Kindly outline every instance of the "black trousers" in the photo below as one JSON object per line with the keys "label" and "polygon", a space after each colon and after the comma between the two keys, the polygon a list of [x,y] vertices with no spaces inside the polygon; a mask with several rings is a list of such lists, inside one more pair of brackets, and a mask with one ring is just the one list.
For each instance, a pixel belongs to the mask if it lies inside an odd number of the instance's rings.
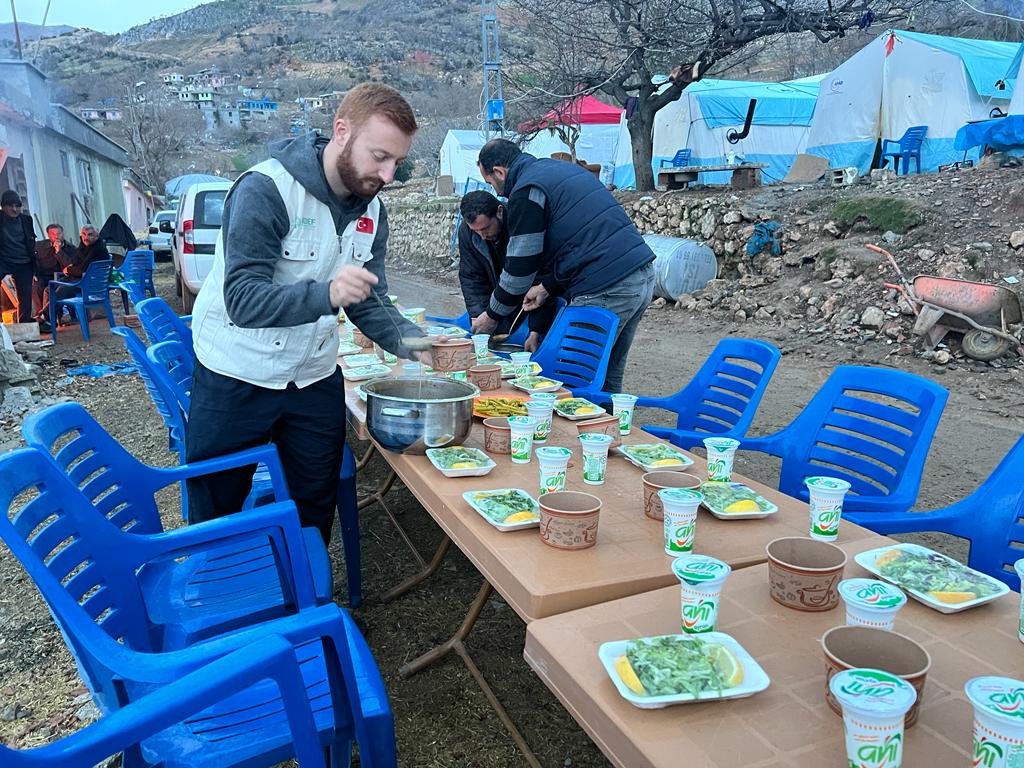
{"label": "black trousers", "polygon": [[18,300],[18,322],[23,323],[33,322],[33,276],[34,270],[31,264],[19,264],[11,265],[0,262],[0,280],[10,273],[15,283]]}
{"label": "black trousers", "polygon": [[[343,377],[339,367],[330,377],[300,389],[293,384],[282,390],[264,388],[210,371],[196,361],[192,390],[186,442],[186,455],[189,462],[215,457],[272,442],[278,450],[291,497],[297,507],[302,526],[315,526],[328,544],[336,508],[336,497],[345,440],[346,418]],[[255,465],[188,481],[189,523],[196,523],[239,511],[251,489],[251,480]]]}

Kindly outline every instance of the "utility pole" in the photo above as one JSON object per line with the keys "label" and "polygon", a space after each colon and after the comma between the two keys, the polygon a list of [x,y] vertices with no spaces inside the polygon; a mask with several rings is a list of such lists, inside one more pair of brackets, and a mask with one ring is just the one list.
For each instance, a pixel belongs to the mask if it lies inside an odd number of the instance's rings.
{"label": "utility pole", "polygon": [[21,41],[19,24],[17,18],[15,4],[15,0],[11,0],[11,8],[12,18],[15,32],[16,46],[19,60],[23,58],[22,51],[22,43]]}
{"label": "utility pole", "polygon": [[489,140],[494,135],[504,136],[505,103],[503,92],[499,38],[499,24],[497,16],[497,0],[481,0],[482,23],[481,32],[483,59],[483,91],[484,111],[481,129]]}

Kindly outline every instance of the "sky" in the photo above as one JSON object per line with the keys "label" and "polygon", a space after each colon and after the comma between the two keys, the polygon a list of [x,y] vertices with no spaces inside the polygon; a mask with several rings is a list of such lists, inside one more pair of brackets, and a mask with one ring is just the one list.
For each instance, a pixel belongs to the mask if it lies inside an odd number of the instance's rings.
{"label": "sky", "polygon": [[[139,2],[127,2],[123,0],[51,0],[47,25],[65,25],[91,28],[108,34],[122,32],[131,27],[161,16],[171,15],[201,4],[203,0],[143,0]],[[19,23],[41,24],[46,10],[47,0],[14,0]],[[0,23],[11,21],[10,0],[3,0],[0,4]]]}

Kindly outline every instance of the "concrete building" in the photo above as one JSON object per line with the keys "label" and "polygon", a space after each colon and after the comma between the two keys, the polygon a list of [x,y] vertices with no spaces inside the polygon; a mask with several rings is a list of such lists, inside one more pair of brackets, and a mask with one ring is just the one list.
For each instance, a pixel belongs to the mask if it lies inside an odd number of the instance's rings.
{"label": "concrete building", "polygon": [[133,231],[140,235],[146,230],[153,218],[161,203],[161,198],[154,195],[152,188],[142,177],[130,169],[126,169],[122,183],[126,213],[125,220]]}
{"label": "concrete building", "polygon": [[30,63],[20,60],[0,60],[0,191],[13,188],[22,196],[28,213],[34,216],[38,236],[47,223],[58,222],[71,234],[88,221],[100,227],[113,212],[126,217],[123,179],[128,166],[127,151],[63,105],[51,103],[45,75]]}

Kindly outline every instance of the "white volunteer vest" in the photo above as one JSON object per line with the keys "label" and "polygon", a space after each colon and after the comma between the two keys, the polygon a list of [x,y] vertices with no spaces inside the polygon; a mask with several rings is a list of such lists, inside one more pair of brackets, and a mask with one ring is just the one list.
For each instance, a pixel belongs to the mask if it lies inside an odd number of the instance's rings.
{"label": "white volunteer vest", "polygon": [[[194,306],[192,325],[195,353],[201,363],[214,372],[269,389],[284,389],[290,383],[304,387],[330,376],[336,368],[338,331],[335,314],[325,315],[315,322],[292,327],[244,328],[235,325],[228,316],[224,300],[225,257],[223,228],[216,242],[213,268],[205,281]],[[273,283],[285,285],[308,280],[327,283],[345,264],[369,262],[377,226],[380,206],[376,197],[371,201],[363,217],[350,223],[339,238],[330,208],[309,193],[277,160],[271,159],[255,166],[245,173],[260,173],[273,180],[286,207],[291,228],[281,244],[281,253],[275,267]]]}

